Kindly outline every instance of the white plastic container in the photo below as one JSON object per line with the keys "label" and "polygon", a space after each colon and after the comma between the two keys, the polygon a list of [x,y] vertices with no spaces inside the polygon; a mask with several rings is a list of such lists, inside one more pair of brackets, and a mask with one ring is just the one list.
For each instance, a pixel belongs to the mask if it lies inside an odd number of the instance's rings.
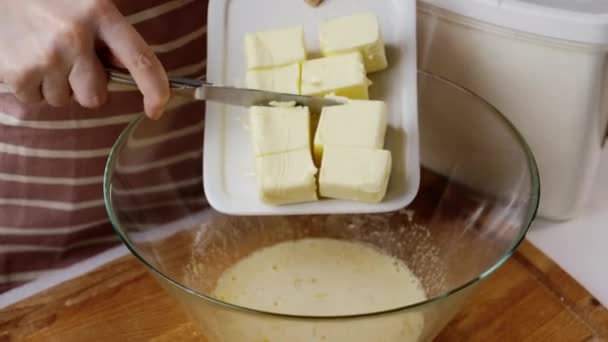
{"label": "white plastic container", "polygon": [[581,210],[592,188],[607,130],[608,116],[608,1],[577,0],[418,0],[418,62],[421,69],[440,75],[474,91],[494,105],[508,117],[522,133],[530,145],[538,162],[541,181],[541,201],[539,214],[546,218],[561,220],[574,218]]}

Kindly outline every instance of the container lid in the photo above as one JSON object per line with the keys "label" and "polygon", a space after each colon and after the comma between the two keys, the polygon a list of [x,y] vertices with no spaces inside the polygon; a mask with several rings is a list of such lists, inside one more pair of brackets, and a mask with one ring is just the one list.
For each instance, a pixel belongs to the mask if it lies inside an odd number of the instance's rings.
{"label": "container lid", "polygon": [[582,43],[608,46],[608,1],[602,0],[419,0],[419,2],[426,3],[471,18],[507,28],[520,31],[548,37]]}

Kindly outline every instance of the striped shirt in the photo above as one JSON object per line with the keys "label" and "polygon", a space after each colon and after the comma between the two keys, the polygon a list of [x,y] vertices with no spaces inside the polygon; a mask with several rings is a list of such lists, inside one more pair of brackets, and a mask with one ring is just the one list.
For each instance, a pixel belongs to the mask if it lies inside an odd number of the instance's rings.
{"label": "striped shirt", "polygon": [[[72,104],[64,108],[52,108],[44,104],[22,105],[9,93],[0,93],[0,292],[32,280],[102,251],[119,243],[106,216],[102,193],[102,179],[105,163],[111,147],[125,126],[142,113],[142,97],[137,91],[115,91],[110,94],[108,103],[99,109],[91,110]],[[114,0],[119,8],[155,51],[170,76],[201,78],[206,72],[206,32],[207,0]],[[166,167],[186,171],[176,173],[173,180],[186,190],[190,187],[201,189],[200,179],[201,167],[200,153],[192,153],[186,158],[178,158],[185,151],[198,151],[202,145],[203,103],[191,103],[175,109],[169,114],[179,118],[172,127],[179,137],[178,148],[171,151],[177,158],[167,158]],[[150,170],[133,170],[134,179],[146,179],[146,174]]]}

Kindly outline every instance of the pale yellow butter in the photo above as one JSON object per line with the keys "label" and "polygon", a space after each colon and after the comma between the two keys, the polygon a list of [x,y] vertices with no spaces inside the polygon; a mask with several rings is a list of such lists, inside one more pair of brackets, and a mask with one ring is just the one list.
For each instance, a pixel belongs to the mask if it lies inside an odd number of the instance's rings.
{"label": "pale yellow butter", "polygon": [[303,27],[298,26],[275,30],[249,33],[245,34],[245,45],[247,64],[247,69],[253,69],[268,68],[287,65],[302,62],[306,59],[306,52]]}
{"label": "pale yellow butter", "polygon": [[385,103],[381,101],[351,101],[344,105],[324,107],[322,111],[320,119],[314,139],[314,155],[316,160],[320,161],[322,157],[324,146],[356,147],[374,149],[383,149],[387,127],[387,108]]}
{"label": "pale yellow butter", "polygon": [[269,69],[257,70],[251,70],[247,72],[246,79],[246,84],[248,88],[269,91],[292,94],[300,94],[300,64],[291,64],[291,65]]}
{"label": "pale yellow butter", "polygon": [[255,106],[250,108],[249,112],[253,145],[255,155],[260,156],[302,149],[310,150],[310,113],[308,107],[273,107]]}
{"label": "pale yellow butter", "polygon": [[367,78],[361,55],[357,52],[306,61],[302,64],[301,87],[301,95],[310,95],[323,96],[331,93],[352,99],[368,99],[368,92],[369,82]]}
{"label": "pale yellow butter", "polygon": [[375,203],[381,202],[385,196],[390,176],[392,160],[390,152],[385,150],[330,146],[325,146],[319,181],[320,196],[330,198]]}
{"label": "pale yellow butter", "polygon": [[350,16],[333,18],[326,21],[320,25],[320,32],[319,34],[322,53],[327,56],[357,51],[361,52],[366,69],[369,73],[386,69],[388,65],[384,42],[376,15],[364,13]]}
{"label": "pale yellow butter", "polygon": [[256,171],[259,194],[262,201],[269,204],[278,205],[290,204],[313,201],[317,200],[316,178],[317,170],[312,160],[311,154],[309,149],[302,149],[293,151],[263,156],[256,158]]}

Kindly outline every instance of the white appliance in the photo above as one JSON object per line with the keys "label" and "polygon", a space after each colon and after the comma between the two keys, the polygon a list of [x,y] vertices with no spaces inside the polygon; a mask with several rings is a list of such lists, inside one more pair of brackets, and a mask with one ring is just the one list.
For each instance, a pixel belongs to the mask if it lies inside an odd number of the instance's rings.
{"label": "white appliance", "polygon": [[564,220],[576,217],[583,207],[592,187],[607,132],[608,114],[608,0],[418,0],[418,60],[419,68],[445,77],[475,92],[495,106],[511,120],[529,143],[538,163],[541,182],[540,216],[551,219]]}

